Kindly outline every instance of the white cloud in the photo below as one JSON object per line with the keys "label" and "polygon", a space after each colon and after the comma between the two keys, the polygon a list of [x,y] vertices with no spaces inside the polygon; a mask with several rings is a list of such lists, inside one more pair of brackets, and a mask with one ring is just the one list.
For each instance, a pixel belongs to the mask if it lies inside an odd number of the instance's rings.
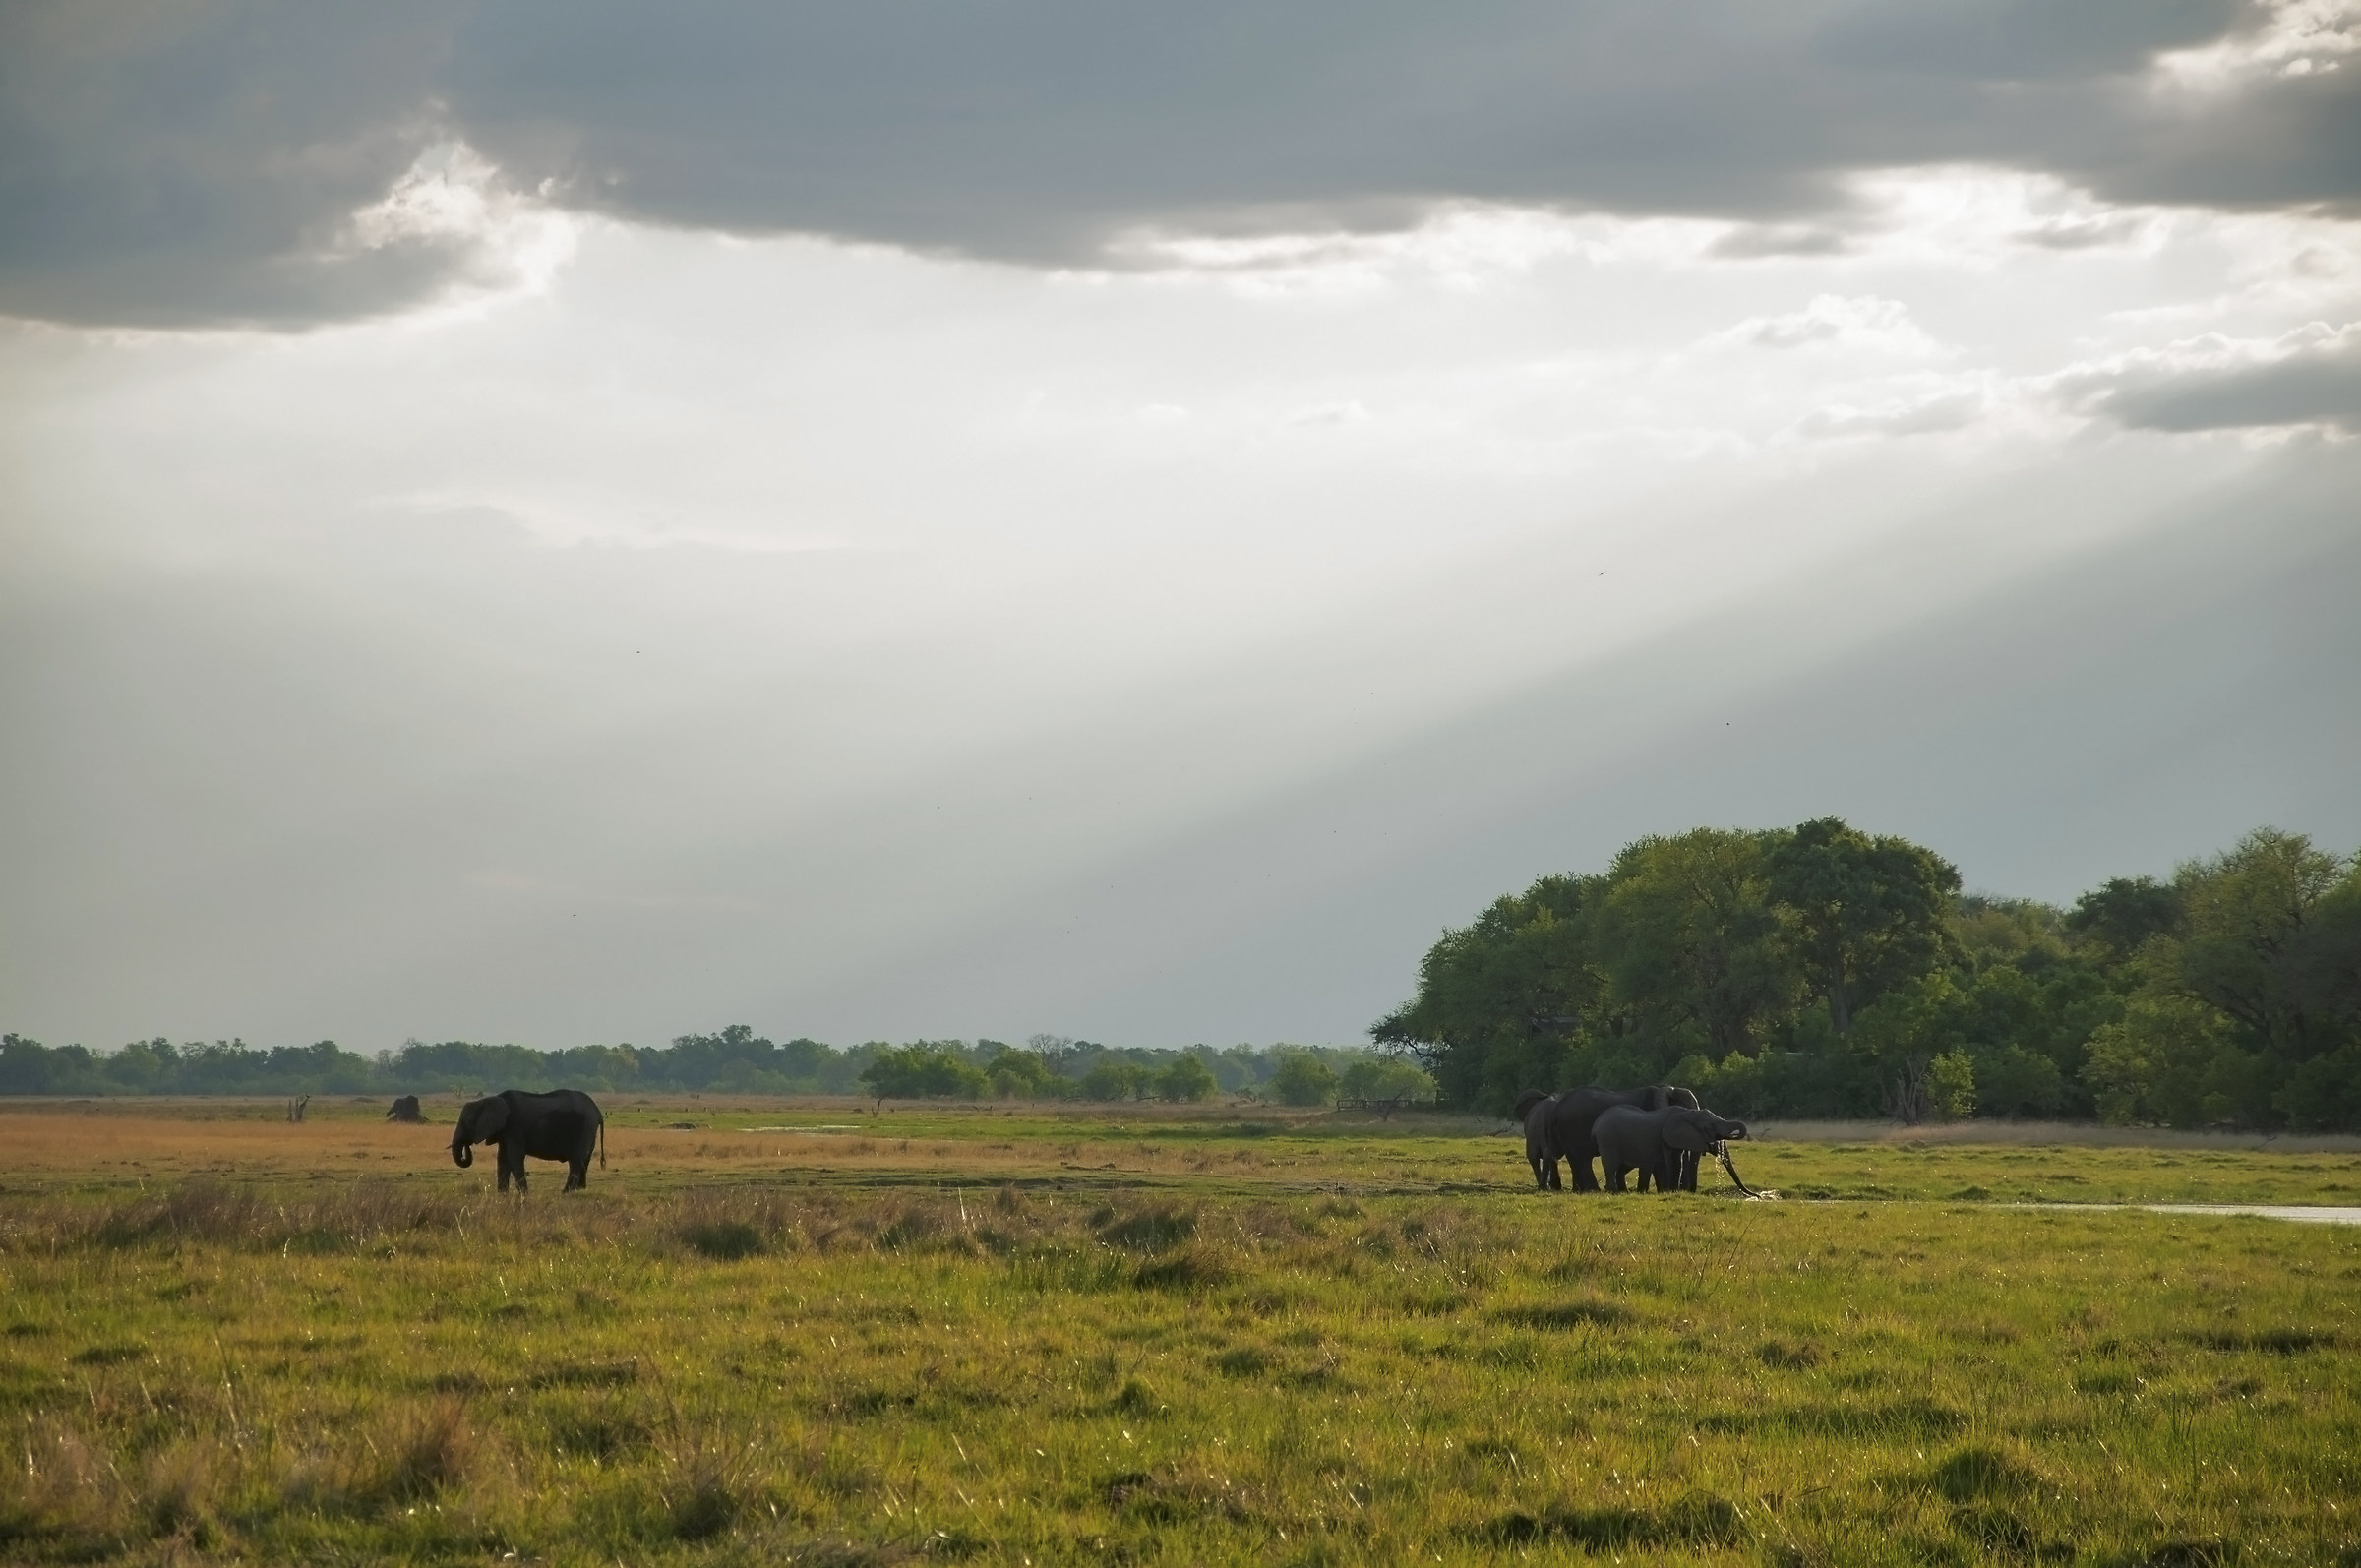
{"label": "white cloud", "polygon": [[1802,310],[1750,318],[1708,339],[1709,343],[1749,346],[1776,350],[1825,346],[1916,356],[1939,354],[1943,349],[1911,319],[1908,307],[1898,300],[1867,295],[1850,297],[1823,294],[1814,297]]}
{"label": "white cloud", "polygon": [[507,186],[499,169],[462,141],[445,138],[428,146],[380,200],[357,209],[314,259],[332,265],[371,255],[414,251],[439,253],[446,266],[444,285],[419,308],[430,310],[457,303],[479,303],[486,297],[542,292],[576,250],[586,220]]}
{"label": "white cloud", "polygon": [[1129,230],[1109,244],[1108,257],[1125,269],[1179,279],[1225,280],[1248,295],[1276,299],[1366,296],[1392,287],[1423,285],[1470,292],[1557,264],[1658,263],[1692,260],[1707,253],[1731,224],[1702,219],[1618,217],[1501,204],[1455,202],[1431,205],[1412,222],[1364,232],[1334,229],[1260,232],[1248,235],[1195,234],[1168,228]]}
{"label": "white cloud", "polygon": [[2161,88],[2216,92],[2274,78],[2294,79],[2339,71],[2361,47],[2361,0],[2277,0],[2267,4],[2267,16],[2260,26],[2233,31],[2199,47],[2163,53],[2155,62],[2155,79]]}
{"label": "white cloud", "polygon": [[1888,398],[1866,406],[1835,404],[1813,411],[1796,425],[1796,434],[1807,440],[1835,440],[1868,437],[1908,437],[1956,432],[1976,423],[1986,412],[1989,399],[1985,389],[1973,386]]}

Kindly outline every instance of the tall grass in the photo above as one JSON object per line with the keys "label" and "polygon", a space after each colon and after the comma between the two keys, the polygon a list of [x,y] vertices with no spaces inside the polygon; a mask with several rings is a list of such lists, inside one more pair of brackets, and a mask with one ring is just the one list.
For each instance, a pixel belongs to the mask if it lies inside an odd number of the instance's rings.
{"label": "tall grass", "polygon": [[[1363,1145],[1280,1132],[1251,1145],[1293,1163],[1242,1180],[1227,1159],[1192,1179],[1093,1169],[963,1186],[917,1178],[881,1186],[795,1176],[627,1172],[578,1194],[504,1200],[471,1176],[194,1181],[0,1193],[0,1561],[835,1562],[1631,1561],[1681,1563],[2361,1563],[2361,1232],[2201,1217],[1937,1203],[1548,1197],[1499,1181],[1446,1194],[1373,1190]],[[1800,1151],[1785,1170],[1765,1144],[1747,1174],[1785,1186],[1883,1183],[1889,1162],[1959,1153],[1846,1144]],[[1986,1175],[2071,1171],[2080,1155],[2000,1147]],[[1474,1153],[1397,1142],[1423,1165],[1484,1158],[1483,1139]],[[2247,1157],[2323,1185],[2346,1174]]]}
{"label": "tall grass", "polygon": [[[222,1190],[40,1217],[10,1230],[7,1401],[28,1434],[0,1500],[12,1556],[359,1553],[458,1560],[496,1548],[564,1559],[573,1546],[682,1561],[799,1550],[955,1551],[986,1559],[1484,1558],[1501,1551],[1644,1553],[1654,1560],[2140,1560],[2179,1543],[2236,1540],[2251,1560],[2327,1561],[2355,1543],[2333,1503],[2354,1486],[2356,1247],[2342,1234],[2145,1216],[2028,1215],[1703,1202],[1091,1200],[713,1193],[645,1203],[396,1207],[360,1188],[299,1204]],[[760,1238],[754,1250],[713,1258],[692,1238],[733,1226]]]}

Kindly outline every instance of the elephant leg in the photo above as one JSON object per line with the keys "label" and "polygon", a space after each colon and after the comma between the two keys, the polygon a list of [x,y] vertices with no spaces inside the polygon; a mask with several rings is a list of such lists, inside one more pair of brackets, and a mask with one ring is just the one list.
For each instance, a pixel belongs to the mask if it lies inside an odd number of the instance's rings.
{"label": "elephant leg", "polygon": [[1605,1177],[1604,1190],[1609,1193],[1620,1193],[1625,1190],[1623,1170],[1610,1160],[1603,1160],[1602,1164]]}
{"label": "elephant leg", "polygon": [[1554,1192],[1563,1190],[1558,1162],[1553,1158],[1546,1162],[1546,1188]]}
{"label": "elephant leg", "polygon": [[1577,1193],[1601,1191],[1601,1187],[1590,1158],[1586,1156],[1570,1157],[1568,1163],[1572,1177],[1572,1188]]}

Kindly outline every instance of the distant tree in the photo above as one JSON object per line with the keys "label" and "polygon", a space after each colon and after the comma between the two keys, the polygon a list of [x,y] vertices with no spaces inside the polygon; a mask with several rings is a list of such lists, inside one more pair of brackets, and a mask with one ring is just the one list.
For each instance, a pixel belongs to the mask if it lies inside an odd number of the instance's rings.
{"label": "distant tree", "polygon": [[1273,1053],[1280,1058],[1269,1080],[1270,1095],[1282,1104],[1292,1106],[1314,1106],[1324,1104],[1336,1097],[1338,1080],[1336,1072],[1313,1053],[1303,1048],[1282,1046]]}
{"label": "distant tree", "polygon": [[2150,936],[2176,935],[2183,920],[2183,893],[2179,887],[2146,875],[2130,878],[2112,878],[2081,896],[2065,919],[2065,928],[2080,938],[2100,944],[2113,959],[2129,957]]}
{"label": "distant tree", "polygon": [[110,1081],[133,1093],[169,1092],[179,1061],[177,1052],[169,1040],[160,1036],[149,1041],[133,1041],[121,1048],[105,1064],[105,1072]]}
{"label": "distant tree", "polygon": [[2093,1031],[2083,1075],[2101,1119],[2111,1124],[2156,1123],[2193,1128],[2245,1118],[2254,1101],[2254,1083],[2242,1067],[2247,1055],[2229,1043],[2229,1023],[2219,1011],[2195,999],[2161,991],[2147,991],[2134,996],[2125,1017]]}
{"label": "distant tree", "polygon": [[1927,1082],[1934,1114],[1944,1119],[1960,1119],[1972,1115],[1978,1103],[1974,1063],[1966,1053],[1954,1051],[1936,1055],[1928,1061]]}
{"label": "distant tree", "polygon": [[995,1095],[1003,1098],[1057,1098],[1069,1087],[1070,1081],[1060,1077],[1051,1062],[1037,1052],[992,1042],[995,1049],[982,1067]]}
{"label": "distant tree", "polygon": [[1414,1062],[1400,1055],[1362,1055],[1350,1061],[1338,1076],[1338,1093],[1341,1097],[1368,1101],[1399,1100],[1409,1104],[1433,1100],[1436,1091],[1433,1079]]}
{"label": "distant tree", "polygon": [[1219,1091],[1219,1084],[1209,1066],[1196,1055],[1184,1053],[1178,1055],[1155,1079],[1155,1091],[1162,1100],[1184,1103],[1198,1103],[1210,1098]]}
{"label": "distant tree", "polygon": [[1034,1034],[1028,1038],[1027,1047],[1049,1064],[1054,1072],[1071,1075],[1077,1071],[1079,1062],[1097,1050],[1087,1042],[1079,1042],[1070,1037],[1051,1034]]}
{"label": "distant tree", "polygon": [[2305,836],[2263,827],[2217,858],[2184,865],[2174,880],[2183,908],[2184,931],[2167,959],[2170,982],[2182,994],[2217,1008],[2240,1028],[2246,1048],[2299,1062],[2345,1043],[2355,1020],[2339,1003],[2337,972],[2350,976],[2361,963],[2342,914],[2361,893],[2361,863],[2350,866],[2313,847]]}
{"label": "distant tree", "polygon": [[1840,1038],[1851,1028],[1854,1013],[1890,989],[1928,972],[1955,951],[1946,922],[1961,879],[1955,867],[1929,851],[1899,837],[1866,835],[1832,816],[1801,823],[1771,851],[1767,865],[1770,894],[1790,913],[1808,994],[1827,1002],[1830,1025]]}
{"label": "distant tree", "polygon": [[1126,1102],[1141,1098],[1148,1092],[1153,1076],[1150,1070],[1134,1062],[1113,1057],[1105,1057],[1095,1061],[1079,1080],[1080,1093],[1084,1099],[1105,1102]]}
{"label": "distant tree", "polygon": [[780,1072],[792,1081],[816,1081],[836,1054],[827,1045],[808,1038],[799,1037],[780,1044],[777,1049]]}
{"label": "distant tree", "polygon": [[921,1042],[879,1053],[861,1070],[860,1079],[875,1099],[979,1098],[991,1088],[985,1073],[965,1059],[956,1042]]}
{"label": "distant tree", "polygon": [[1208,1053],[1208,1063],[1225,1089],[1233,1091],[1252,1091],[1267,1078],[1272,1065],[1266,1055],[1248,1044],[1241,1043],[1217,1053]]}

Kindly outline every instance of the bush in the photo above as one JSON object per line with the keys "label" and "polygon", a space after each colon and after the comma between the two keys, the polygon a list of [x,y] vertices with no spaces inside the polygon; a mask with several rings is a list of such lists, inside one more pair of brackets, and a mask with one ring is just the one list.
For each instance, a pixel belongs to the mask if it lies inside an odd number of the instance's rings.
{"label": "bush", "polygon": [[1279,1103],[1291,1106],[1315,1106],[1328,1103],[1337,1093],[1338,1078],[1334,1070],[1311,1052],[1298,1048],[1282,1048],[1280,1063],[1269,1081],[1270,1093]]}
{"label": "bush", "polygon": [[861,1072],[859,1080],[877,1099],[980,1098],[993,1087],[985,1072],[963,1059],[954,1043],[919,1043],[878,1053]]}
{"label": "bush", "polygon": [[1149,1087],[1152,1075],[1148,1069],[1127,1061],[1103,1058],[1094,1064],[1079,1081],[1079,1090],[1084,1099],[1105,1102],[1128,1102],[1142,1097]]}
{"label": "bush", "polygon": [[1437,1093],[1433,1079],[1414,1063],[1402,1057],[1363,1055],[1350,1062],[1339,1077],[1338,1092],[1344,1097],[1364,1100],[1401,1100],[1411,1102],[1431,1101]]}
{"label": "bush", "polygon": [[1965,1053],[1954,1051],[1935,1056],[1928,1062],[1927,1079],[1932,1111],[1943,1119],[1960,1119],[1972,1115],[1978,1102],[1974,1063]]}
{"label": "bush", "polygon": [[1163,1100],[1189,1103],[1201,1102],[1215,1095],[1219,1086],[1213,1073],[1203,1060],[1192,1055],[1182,1054],[1155,1079],[1156,1092]]}

